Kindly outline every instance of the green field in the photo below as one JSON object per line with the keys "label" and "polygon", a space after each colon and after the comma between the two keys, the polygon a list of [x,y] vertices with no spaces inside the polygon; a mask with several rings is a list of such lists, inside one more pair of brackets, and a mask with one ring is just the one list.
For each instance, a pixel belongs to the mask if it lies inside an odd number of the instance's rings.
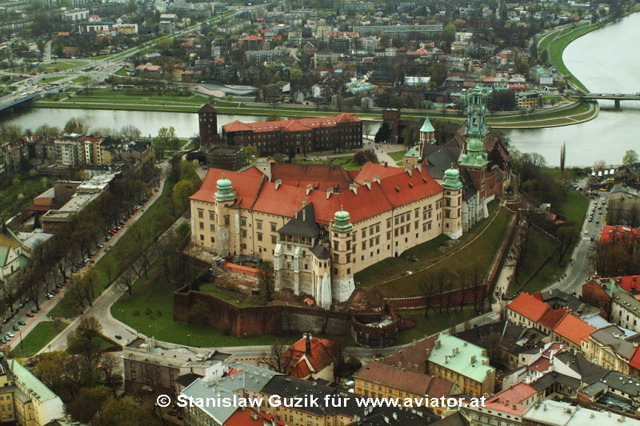
{"label": "green field", "polygon": [[[59,321],[44,321],[37,324],[29,334],[25,336],[21,343],[17,344],[12,352],[13,357],[23,358],[31,356],[39,351],[56,336],[67,327],[67,324]],[[14,338],[15,339],[20,339],[18,332]]]}
{"label": "green field", "polygon": [[[151,336],[163,341],[201,347],[226,346],[264,345],[269,345],[283,336],[266,335],[254,338],[239,339],[226,335],[221,331],[210,328],[178,323],[173,322],[173,292],[177,290],[175,286],[163,277],[158,266],[151,269],[150,280],[139,279],[134,285],[133,296],[125,295],[111,307],[111,312],[114,317],[146,335]],[[285,338],[288,344],[300,337],[296,335]]]}
{"label": "green field", "polygon": [[426,276],[434,274],[441,270],[445,270],[454,274],[462,268],[478,268],[483,271],[488,270],[498,251],[512,216],[505,210],[501,209],[490,224],[479,236],[462,248],[427,268],[382,284],[376,287],[383,297],[405,297],[420,296],[424,294],[421,285]]}
{"label": "green field", "polygon": [[564,202],[557,207],[556,213],[563,215],[573,221],[579,226],[581,226],[586,216],[589,204],[589,199],[580,192],[573,190],[569,190],[566,195]]}
{"label": "green field", "polygon": [[397,163],[395,164],[402,163],[403,157],[407,151],[408,150],[403,150],[399,151],[386,153]]}
{"label": "green field", "polygon": [[56,77],[50,77],[41,79],[40,82],[46,84],[55,82],[63,79],[67,77],[63,76],[58,76]]}
{"label": "green field", "polygon": [[409,344],[415,341],[447,329],[454,325],[460,324],[476,315],[471,306],[464,307],[461,313],[459,306],[451,306],[448,313],[443,311],[443,314],[435,313],[430,309],[429,317],[425,317],[425,308],[417,309],[403,310],[399,311],[400,317],[408,318],[414,321],[416,325],[412,328],[401,332],[395,344],[400,345]]}

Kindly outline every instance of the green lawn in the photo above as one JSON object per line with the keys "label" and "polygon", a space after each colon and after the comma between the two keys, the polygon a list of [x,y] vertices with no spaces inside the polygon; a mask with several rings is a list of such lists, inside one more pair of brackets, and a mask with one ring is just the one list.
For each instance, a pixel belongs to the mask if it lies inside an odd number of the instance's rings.
{"label": "green lawn", "polygon": [[320,160],[313,160],[302,158],[297,158],[293,161],[298,164],[318,164],[340,166],[347,170],[360,170],[363,166],[353,162],[353,155],[346,155],[344,156],[332,157]]}
{"label": "green lawn", "polygon": [[387,154],[397,163],[402,161],[403,159],[403,157],[407,151],[408,150],[400,150],[402,151],[390,152]]}
{"label": "green lawn", "polygon": [[580,192],[573,190],[569,190],[566,195],[564,202],[557,206],[557,213],[565,216],[576,223],[579,226],[581,226],[586,216],[589,203],[589,199]]}
{"label": "green lawn", "polygon": [[[49,342],[63,330],[67,327],[67,324],[59,321],[44,321],[37,324],[29,334],[25,336],[21,343],[18,343],[12,353],[13,357],[23,358],[31,356],[39,351]],[[17,332],[15,338],[19,340],[20,336]]]}
{"label": "green lawn", "polygon": [[[404,297],[419,296],[424,294],[420,285],[427,276],[434,274],[441,270],[445,270],[455,274],[459,269],[479,267],[483,271],[487,271],[493,261],[502,241],[512,216],[505,210],[501,210],[490,225],[473,241],[459,250],[427,268],[406,276],[400,277],[377,286],[379,293],[384,297]],[[457,281],[454,286],[459,287]]]}
{"label": "green lawn", "polygon": [[[160,340],[175,343],[201,347],[224,346],[269,345],[275,340],[282,339],[282,336],[267,335],[254,338],[240,339],[226,335],[221,331],[206,327],[199,327],[192,325],[173,323],[173,293],[177,288],[165,279],[160,272],[160,268],[153,268],[149,280],[138,280],[134,285],[133,296],[125,295],[111,307],[111,312],[114,317],[135,329],[148,336],[153,336]],[[286,339],[289,344],[300,337],[296,335]]]}
{"label": "green lawn", "polygon": [[74,83],[82,83],[86,82],[91,81],[91,77],[85,76],[81,76],[77,77],[72,80],[70,80]]}
{"label": "green lawn", "polygon": [[459,306],[452,306],[448,313],[444,310],[442,314],[429,311],[429,318],[425,317],[425,308],[417,309],[403,310],[399,311],[400,317],[408,318],[414,321],[416,325],[412,328],[401,332],[395,344],[399,345],[412,343],[414,340],[418,340],[449,328],[454,325],[461,323],[476,316],[472,306],[464,307],[461,313]]}
{"label": "green lawn", "polygon": [[85,66],[89,62],[83,61],[72,61],[68,62],[58,62],[47,64],[42,64],[37,68],[41,72],[58,72],[65,71],[69,69]]}
{"label": "green lawn", "polygon": [[558,265],[557,252],[557,243],[549,236],[539,231],[534,229],[527,244],[530,246],[520,271],[518,283],[513,282],[508,291],[508,295],[513,295],[518,291],[523,290],[528,293],[536,292],[541,290],[554,281],[562,274],[563,267]]}

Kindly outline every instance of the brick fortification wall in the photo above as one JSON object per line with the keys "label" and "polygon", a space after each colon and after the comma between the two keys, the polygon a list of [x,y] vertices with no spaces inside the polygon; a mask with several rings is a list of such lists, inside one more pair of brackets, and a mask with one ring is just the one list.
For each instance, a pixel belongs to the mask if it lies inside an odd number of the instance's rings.
{"label": "brick fortification wall", "polygon": [[[207,325],[220,330],[231,336],[240,338],[260,336],[266,334],[278,334],[288,331],[309,331],[315,333],[337,334],[344,335],[350,333],[351,320],[353,314],[345,312],[335,312],[319,309],[290,306],[268,306],[241,308],[231,304],[212,295],[196,291],[182,289],[174,293],[174,312],[173,321],[181,323],[189,323],[191,313],[198,302],[206,305],[207,317]],[[380,314],[363,315],[361,319],[368,321],[375,321],[380,319]]]}

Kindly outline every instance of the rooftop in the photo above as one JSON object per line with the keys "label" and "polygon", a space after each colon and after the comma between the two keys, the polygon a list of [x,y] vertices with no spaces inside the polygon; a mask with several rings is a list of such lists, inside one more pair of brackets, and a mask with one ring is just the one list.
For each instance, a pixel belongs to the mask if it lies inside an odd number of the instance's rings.
{"label": "rooftop", "polygon": [[521,292],[508,306],[509,309],[534,322],[538,322],[549,308],[547,304],[531,295]]}
{"label": "rooftop", "polygon": [[485,350],[478,346],[469,343],[463,340],[445,333],[440,333],[429,356],[428,361],[444,367],[461,375],[472,379],[479,382],[483,382],[487,378],[487,374],[496,370],[489,365],[489,359],[485,354]]}

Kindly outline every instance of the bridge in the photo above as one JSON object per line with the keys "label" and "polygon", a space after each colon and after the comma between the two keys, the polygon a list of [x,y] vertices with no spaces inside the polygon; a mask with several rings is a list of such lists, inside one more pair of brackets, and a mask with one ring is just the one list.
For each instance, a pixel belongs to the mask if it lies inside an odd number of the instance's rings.
{"label": "bridge", "polygon": [[570,95],[570,97],[588,101],[593,100],[613,100],[616,108],[620,108],[620,101],[640,101],[640,92],[633,94],[611,93],[591,93],[574,95]]}
{"label": "bridge", "polygon": [[11,109],[16,106],[25,102],[27,102],[41,96],[47,92],[40,92],[34,93],[26,96],[18,95],[11,95],[5,96],[0,98],[0,112]]}

